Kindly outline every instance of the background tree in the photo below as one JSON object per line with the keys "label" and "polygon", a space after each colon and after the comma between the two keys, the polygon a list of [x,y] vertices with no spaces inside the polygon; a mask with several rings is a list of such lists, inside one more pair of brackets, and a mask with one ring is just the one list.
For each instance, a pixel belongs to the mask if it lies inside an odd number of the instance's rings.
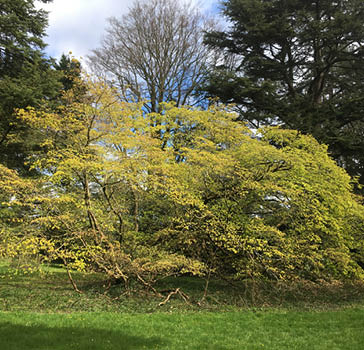
{"label": "background tree", "polygon": [[256,126],[262,123],[282,123],[288,127],[312,134],[319,140],[328,144],[330,153],[353,175],[361,175],[364,183],[363,107],[364,108],[362,67],[364,62],[364,3],[359,0],[341,0],[337,1],[321,0],[310,1],[300,0],[228,0],[223,2],[223,13],[230,22],[230,27],[224,32],[209,32],[206,37],[206,43],[224,53],[227,59],[214,67],[206,88],[208,95],[220,97],[223,102],[235,102],[240,110],[240,118],[250,121]]}
{"label": "background tree", "polygon": [[63,75],[60,80],[63,85],[63,90],[69,90],[78,83],[75,81],[80,81],[81,77],[81,73],[82,69],[80,61],[64,54],[63,53],[58,62],[56,62],[54,66],[56,70],[62,72]]}
{"label": "background tree", "polygon": [[3,0],[0,4],[0,125],[0,163],[4,164],[9,167],[23,171],[28,169],[24,164],[24,160],[36,145],[36,131],[32,130],[17,119],[14,112],[16,108],[23,108],[27,106],[38,106],[43,99],[51,100],[58,94],[60,86],[58,79],[58,75],[52,67],[52,61],[44,57],[43,52],[45,45],[42,39],[45,34],[45,30],[47,23],[47,15],[45,11],[35,9],[34,0]]}
{"label": "background tree", "polygon": [[119,19],[115,18],[109,18],[109,26],[99,49],[93,50],[93,54],[89,58],[91,65],[95,71],[105,73],[118,87],[123,100],[130,101],[147,100],[151,102],[146,106],[149,112],[159,112],[159,104],[164,101],[174,101],[177,106],[196,101],[192,98],[196,88],[203,81],[208,57],[208,48],[202,45],[203,32],[209,25],[195,7],[182,1],[164,0],[153,0],[151,1],[136,1],[125,16]]}

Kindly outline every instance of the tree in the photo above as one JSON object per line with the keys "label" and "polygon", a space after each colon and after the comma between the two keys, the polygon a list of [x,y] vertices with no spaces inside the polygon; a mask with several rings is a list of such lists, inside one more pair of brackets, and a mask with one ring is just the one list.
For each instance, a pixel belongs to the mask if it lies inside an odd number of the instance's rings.
{"label": "tree", "polygon": [[36,144],[36,131],[28,128],[16,118],[15,109],[39,105],[43,99],[51,100],[59,93],[60,85],[58,79],[58,75],[52,67],[52,61],[44,57],[43,52],[45,45],[42,39],[47,23],[46,11],[35,9],[34,1],[16,0],[3,0],[0,5],[0,100],[0,163],[4,164],[11,168],[28,171],[24,161]]}
{"label": "tree", "polygon": [[[327,155],[327,147],[296,131],[265,127],[259,131],[259,138],[223,108],[213,107],[206,111],[163,103],[160,114],[145,115],[142,103],[126,103],[119,100],[117,91],[98,81],[88,81],[87,93],[77,97],[71,89],[64,92],[65,103],[56,110],[30,108],[19,111],[19,118],[45,135],[41,150],[33,155],[32,166],[42,170],[43,178],[37,195],[21,202],[37,203],[26,217],[26,230],[17,228],[15,237],[22,243],[25,231],[31,241],[50,248],[38,252],[62,259],[66,266],[83,270],[103,272],[111,278],[123,281],[127,288],[132,280],[154,290],[153,283],[159,278],[170,275],[211,273],[230,278],[289,279],[329,279],[364,278],[362,270],[364,207],[353,193],[351,178]],[[162,132],[166,139],[154,138],[156,129]],[[154,118],[161,120],[158,126],[150,122]]]}
{"label": "tree", "polygon": [[39,268],[39,263],[47,260],[47,256],[38,253],[42,251],[52,252],[53,246],[50,241],[40,235],[38,228],[31,224],[35,217],[39,216],[39,212],[37,208],[39,204],[39,193],[41,193],[41,188],[38,181],[33,179],[25,179],[19,176],[16,171],[7,168],[0,164],[0,257],[16,261],[16,265],[18,269],[24,269],[28,272],[33,270]]}
{"label": "tree", "polygon": [[174,101],[177,106],[195,102],[193,95],[197,87],[203,80],[205,76],[206,63],[209,55],[208,50],[202,43],[203,31],[207,28],[208,24],[196,8],[180,1],[164,0],[154,0],[150,1],[135,1],[128,14],[119,19],[113,17],[109,19],[109,26],[99,49],[93,50],[93,54],[89,58],[91,65],[98,72],[102,72],[112,79],[118,88],[123,99],[130,102],[146,100],[150,101],[146,106],[149,112],[158,112],[160,103],[167,101]]}
{"label": "tree", "polygon": [[[32,156],[31,165],[43,174],[43,183],[37,197],[37,213],[29,216],[28,227],[37,228],[34,237],[46,241],[51,248],[48,259],[61,259],[67,267],[83,270],[104,272],[110,279],[123,281],[127,288],[132,279],[149,288],[158,277],[176,274],[183,272],[199,273],[203,264],[168,249],[154,240],[154,235],[139,229],[146,226],[142,210],[157,198],[156,187],[163,174],[164,163],[168,162],[169,151],[161,149],[161,141],[153,136],[155,126],[151,125],[150,119],[144,115],[143,104],[128,104],[120,101],[115,89],[110,88],[103,82],[91,80],[83,81],[82,86],[87,86],[87,91],[78,95],[79,90],[75,85],[63,94],[64,104],[50,110],[46,105],[41,109],[28,108],[19,111],[19,118],[44,134],[42,148]],[[163,227],[163,223],[154,226],[160,231]]]}
{"label": "tree", "polygon": [[[362,278],[363,231],[360,227],[364,222],[364,207],[352,192],[352,182],[347,173],[328,156],[326,146],[320,144],[310,136],[304,135],[296,131],[276,128],[264,128],[260,130],[262,138],[255,138],[244,125],[233,121],[236,117],[218,109],[201,112],[190,112],[180,109],[182,119],[196,126],[190,138],[190,144],[183,147],[184,162],[171,164],[169,169],[170,179],[163,182],[163,189],[175,208],[169,227],[159,233],[159,240],[165,239],[170,246],[183,252],[185,256],[199,260],[212,271],[224,276],[247,279],[258,278],[283,280],[300,279],[315,280],[319,279]],[[164,114],[177,112],[172,109]]]}
{"label": "tree", "polygon": [[81,73],[82,69],[81,64],[77,59],[69,57],[64,54],[62,54],[62,55],[58,62],[55,63],[55,69],[63,73],[63,75],[61,79],[61,83],[63,84],[63,90],[69,90],[73,87],[74,87],[76,83],[75,81],[81,79]]}
{"label": "tree", "polygon": [[330,153],[353,175],[361,175],[363,183],[364,150],[363,137],[363,73],[361,67],[364,62],[364,25],[362,20],[364,13],[364,3],[359,0],[342,0],[338,1],[318,0],[313,1],[295,0],[229,0],[223,2],[223,12],[232,25],[224,32],[209,32],[205,39],[207,44],[224,52],[229,59],[215,66],[206,88],[209,96],[219,96],[223,102],[235,102],[240,109],[241,118],[250,121],[255,125],[263,123],[283,123],[286,127],[296,129],[313,135],[319,140],[328,144]]}

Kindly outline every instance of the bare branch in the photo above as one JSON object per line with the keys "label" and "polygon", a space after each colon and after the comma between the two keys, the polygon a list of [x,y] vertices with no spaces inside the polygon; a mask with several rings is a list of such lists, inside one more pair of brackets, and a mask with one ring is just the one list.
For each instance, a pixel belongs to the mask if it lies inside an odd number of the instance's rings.
{"label": "bare branch", "polygon": [[119,19],[114,17],[109,19],[109,26],[99,49],[93,50],[93,54],[88,57],[90,65],[95,72],[101,73],[108,77],[110,81],[119,88],[121,99],[129,101],[137,101],[146,100],[150,101],[148,107],[151,112],[159,112],[159,103],[173,101],[178,105],[185,104],[193,104],[193,92],[206,76],[207,62],[210,49],[203,45],[203,31],[212,26],[211,21],[207,21],[199,12],[196,7],[186,3],[170,0],[150,0],[148,1],[136,1],[128,13]]}

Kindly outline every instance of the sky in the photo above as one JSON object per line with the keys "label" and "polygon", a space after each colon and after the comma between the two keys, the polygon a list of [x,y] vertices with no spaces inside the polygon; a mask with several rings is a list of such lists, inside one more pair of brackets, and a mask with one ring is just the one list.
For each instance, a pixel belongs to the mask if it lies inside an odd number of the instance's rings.
{"label": "sky", "polygon": [[[50,4],[36,3],[37,8],[42,8],[49,12],[48,18],[49,20],[47,32],[47,36],[43,39],[48,45],[45,51],[50,57],[59,58],[63,53],[67,54],[71,51],[73,56],[79,59],[84,60],[91,50],[98,47],[107,25],[106,19],[112,16],[119,17],[128,12],[128,9],[133,5],[133,0],[54,0]],[[219,0],[193,0],[201,9],[203,13],[216,13],[217,6]]]}

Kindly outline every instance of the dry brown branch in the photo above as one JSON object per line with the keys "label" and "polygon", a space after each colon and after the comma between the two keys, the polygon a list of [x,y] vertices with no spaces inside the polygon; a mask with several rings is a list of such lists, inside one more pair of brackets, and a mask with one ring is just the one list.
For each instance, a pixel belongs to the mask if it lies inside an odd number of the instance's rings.
{"label": "dry brown branch", "polygon": [[156,296],[163,297],[161,293],[156,290],[151,284],[146,281],[138,274],[136,275],[139,281],[146,287],[154,292]]}
{"label": "dry brown branch", "polygon": [[67,262],[64,258],[63,261],[67,271],[68,278],[73,288],[77,293],[82,294],[84,293],[82,291],[78,289],[77,285],[73,279],[68,266],[67,263]]}
{"label": "dry brown branch", "polygon": [[209,270],[208,275],[206,279],[205,287],[204,289],[204,293],[202,297],[197,303],[200,307],[201,305],[206,298],[209,285],[211,274],[211,270]]}
{"label": "dry brown branch", "polygon": [[166,304],[170,299],[173,295],[180,295],[183,300],[187,303],[189,303],[189,296],[182,291],[181,292],[180,288],[178,288],[175,290],[170,292],[165,299],[165,300],[159,303],[159,306],[162,306]]}

